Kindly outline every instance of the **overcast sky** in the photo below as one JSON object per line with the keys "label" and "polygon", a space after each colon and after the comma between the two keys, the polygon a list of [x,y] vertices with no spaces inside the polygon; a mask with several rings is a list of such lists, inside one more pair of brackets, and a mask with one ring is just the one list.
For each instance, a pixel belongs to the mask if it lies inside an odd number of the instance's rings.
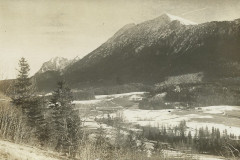
{"label": "overcast sky", "polygon": [[129,23],[137,23],[157,17],[166,12],[199,23],[215,20],[219,21],[224,20],[232,20],[240,17],[240,0],[0,0],[0,79],[11,78],[15,78],[18,59],[23,56],[27,59],[31,67],[31,74],[35,73],[41,66],[43,62],[47,61],[53,57],[59,56],[69,58],[73,58],[77,56],[82,57],[89,53],[103,43],[115,33],[119,29],[123,26]]}

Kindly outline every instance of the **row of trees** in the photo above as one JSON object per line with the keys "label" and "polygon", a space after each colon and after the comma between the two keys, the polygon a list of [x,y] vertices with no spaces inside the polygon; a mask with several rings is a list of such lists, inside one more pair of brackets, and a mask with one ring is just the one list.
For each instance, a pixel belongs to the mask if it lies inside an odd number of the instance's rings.
{"label": "row of trees", "polygon": [[55,150],[59,152],[67,153],[72,156],[76,156],[77,149],[81,139],[81,121],[78,115],[78,112],[75,111],[72,103],[73,97],[70,89],[69,89],[64,81],[59,82],[56,90],[54,91],[50,101],[44,98],[37,95],[29,77],[30,68],[25,58],[21,58],[19,62],[19,73],[16,80],[14,87],[14,91],[12,95],[12,102],[15,106],[21,110],[24,118],[27,122],[27,125],[32,128],[32,131],[37,138],[39,142],[42,146],[44,145],[54,147]]}
{"label": "row of trees", "polygon": [[158,127],[152,127],[150,126],[142,127],[143,131],[143,136],[147,138],[148,139],[156,141],[169,143],[173,147],[177,148],[181,146],[183,150],[195,150],[201,153],[209,153],[218,155],[229,156],[240,156],[240,138],[233,134],[228,134],[226,129],[221,133],[219,129],[213,127],[210,129],[207,128],[209,127],[196,129],[195,133],[196,134],[192,135],[191,131],[187,132],[187,126],[185,121],[182,121],[178,126],[174,127],[164,127],[166,126]]}

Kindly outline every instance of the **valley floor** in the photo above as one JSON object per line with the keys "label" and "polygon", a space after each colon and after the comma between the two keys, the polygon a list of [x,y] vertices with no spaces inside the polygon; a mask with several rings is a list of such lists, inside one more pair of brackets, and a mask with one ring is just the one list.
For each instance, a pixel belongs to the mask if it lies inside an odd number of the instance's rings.
{"label": "valley floor", "polygon": [[[88,110],[88,114],[85,114],[84,127],[94,131],[98,128],[104,128],[106,136],[113,140],[116,133],[116,129],[112,126],[102,123],[97,122],[95,118],[100,118],[117,117],[122,119],[124,123],[122,133],[125,135],[127,130],[138,131],[138,129],[134,127],[135,125],[144,126],[150,126],[160,128],[163,126],[168,127],[173,127],[178,125],[182,120],[186,121],[187,127],[187,132],[190,131],[194,135],[196,131],[200,128],[206,128],[207,126],[210,131],[214,127],[219,129],[222,134],[226,129],[228,133],[232,133],[238,137],[240,134],[240,121],[239,117],[240,113],[240,106],[214,106],[198,107],[190,109],[173,109],[151,110],[145,110],[139,109],[136,103],[144,97],[144,92],[134,92],[130,93],[110,95],[100,95],[96,96],[96,100],[82,101],[75,101],[75,103],[81,112]],[[186,154],[180,151],[176,151],[164,150],[164,157],[168,158],[172,157],[176,158],[185,157],[192,157],[189,159],[214,160],[224,159],[225,158],[216,156],[203,154]]]}

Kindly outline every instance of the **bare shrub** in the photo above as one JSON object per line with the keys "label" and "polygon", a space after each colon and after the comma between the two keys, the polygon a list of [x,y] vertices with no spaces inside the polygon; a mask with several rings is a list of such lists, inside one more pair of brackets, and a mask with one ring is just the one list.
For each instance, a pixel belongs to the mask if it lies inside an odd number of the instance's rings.
{"label": "bare shrub", "polygon": [[26,142],[30,143],[34,139],[32,134],[33,130],[27,126],[26,119],[24,119],[20,109],[16,109],[18,108],[12,106],[9,101],[0,101],[0,135],[2,139],[4,139],[11,140],[11,141],[19,143]]}

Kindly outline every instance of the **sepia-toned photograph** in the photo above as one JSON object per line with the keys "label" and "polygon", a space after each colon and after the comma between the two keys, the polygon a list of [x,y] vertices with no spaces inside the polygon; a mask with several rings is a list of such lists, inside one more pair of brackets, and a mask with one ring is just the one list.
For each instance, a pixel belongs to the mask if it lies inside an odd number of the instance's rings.
{"label": "sepia-toned photograph", "polygon": [[0,0],[0,160],[240,160],[240,0]]}

